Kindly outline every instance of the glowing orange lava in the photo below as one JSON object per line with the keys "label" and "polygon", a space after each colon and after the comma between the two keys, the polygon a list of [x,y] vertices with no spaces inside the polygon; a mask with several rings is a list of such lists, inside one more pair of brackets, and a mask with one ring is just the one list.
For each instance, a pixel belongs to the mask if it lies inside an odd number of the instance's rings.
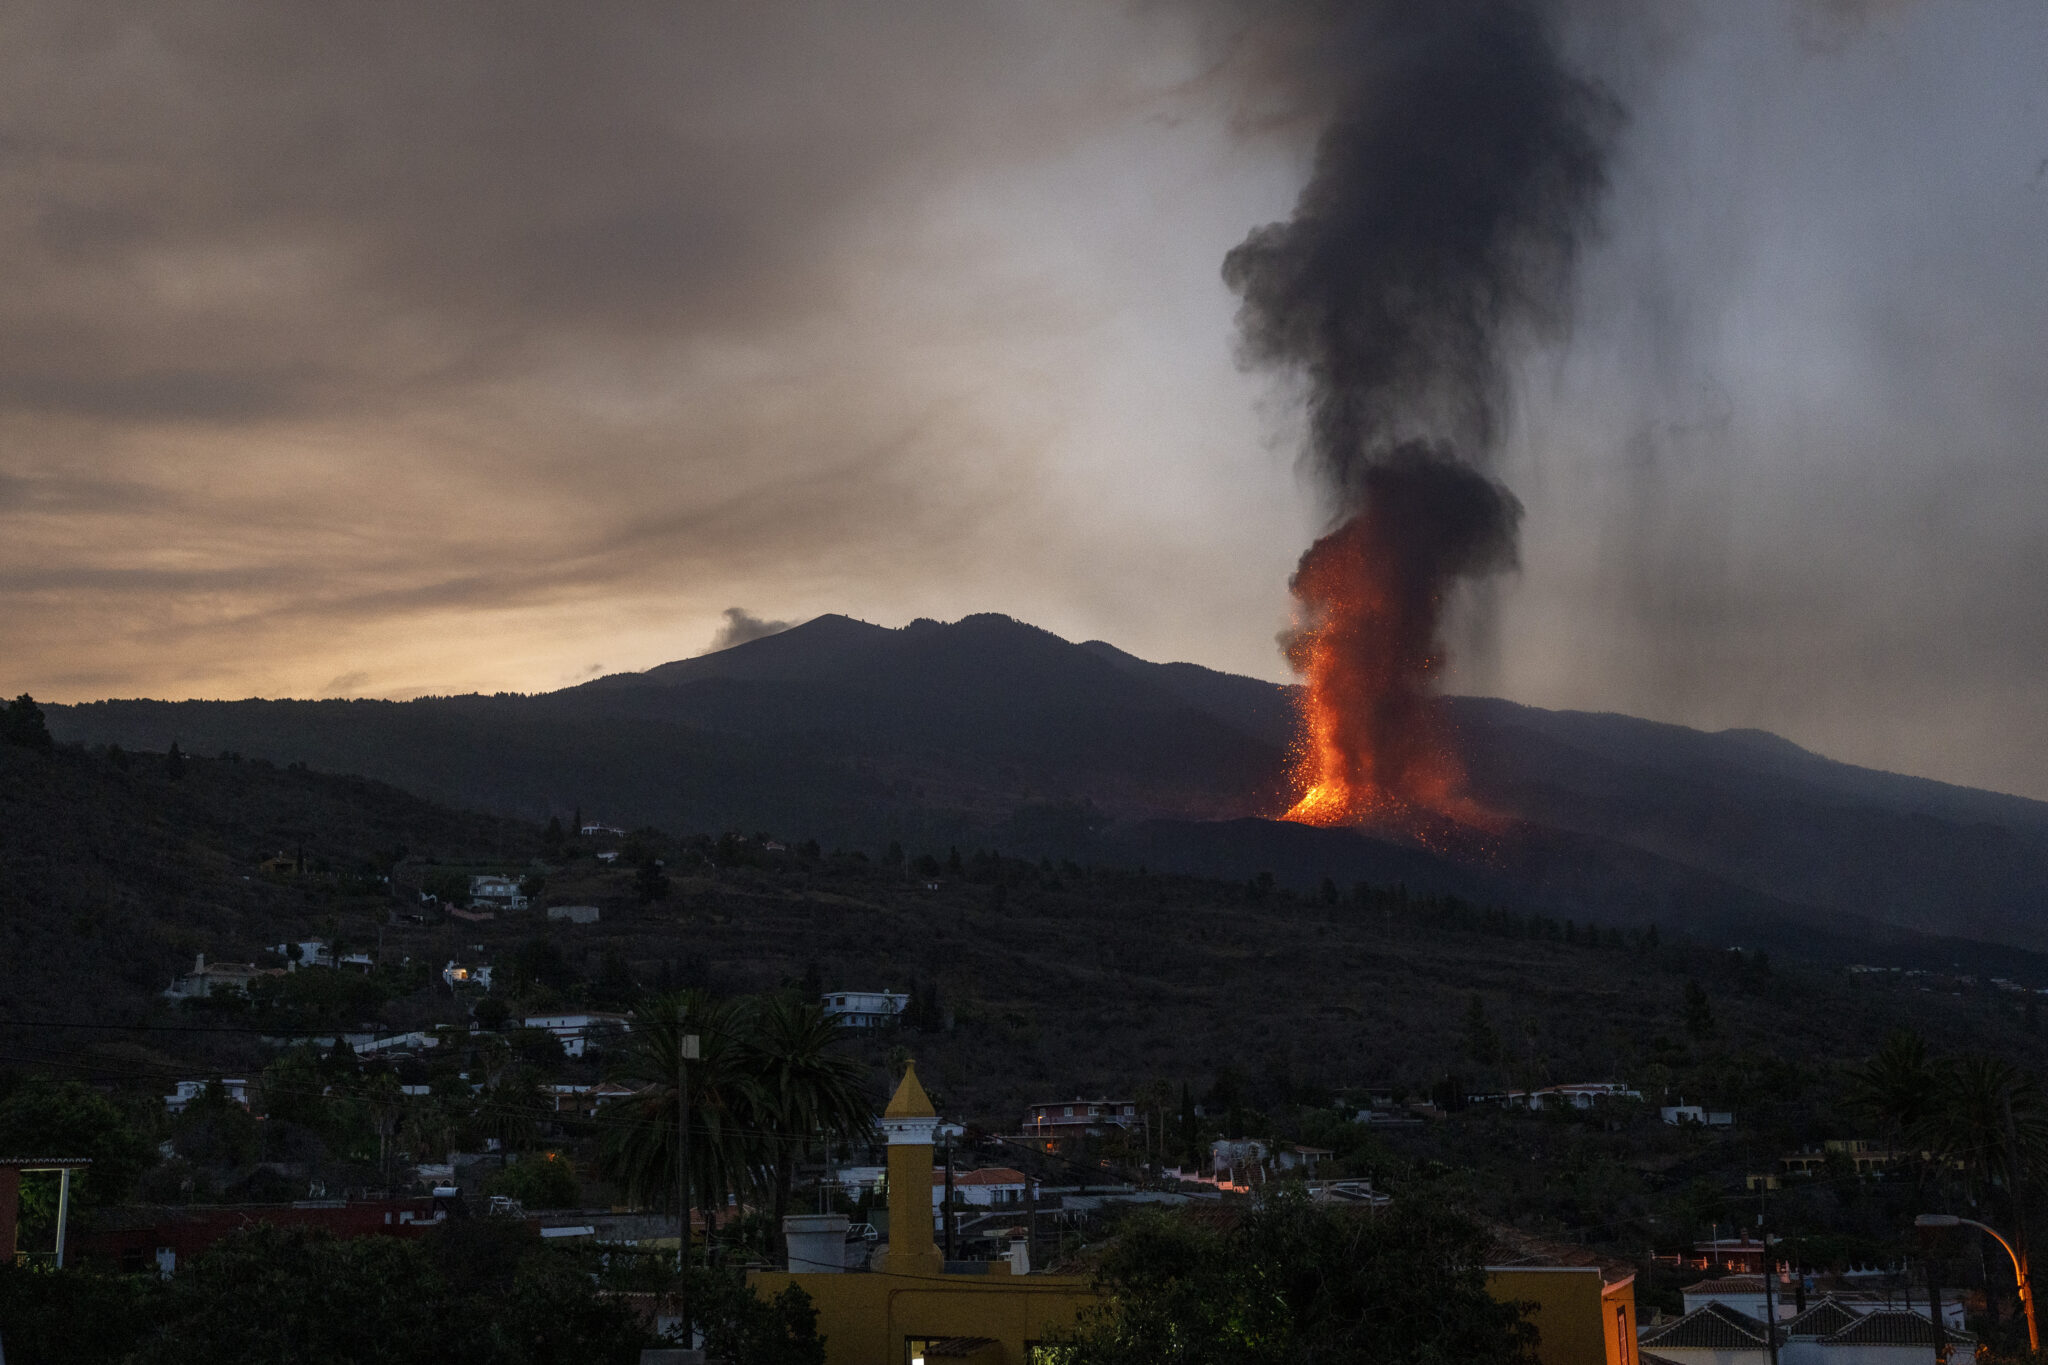
{"label": "glowing orange lava", "polygon": [[1438,637],[1444,582],[1416,580],[1410,562],[1382,522],[1387,514],[1369,507],[1314,544],[1303,557],[1291,586],[1300,608],[1299,625],[1288,646],[1289,660],[1304,682],[1298,701],[1300,724],[1293,777],[1296,800],[1283,818],[1315,825],[1366,824],[1416,830],[1435,816],[1462,818],[1478,812],[1461,794],[1465,773],[1452,748],[1436,690],[1443,662]]}

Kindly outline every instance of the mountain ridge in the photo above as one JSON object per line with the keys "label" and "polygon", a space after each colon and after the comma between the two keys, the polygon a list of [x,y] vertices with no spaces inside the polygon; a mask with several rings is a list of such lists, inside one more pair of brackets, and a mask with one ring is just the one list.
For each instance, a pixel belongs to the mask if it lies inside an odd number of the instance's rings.
{"label": "mountain ridge", "polygon": [[[582,808],[610,819],[677,829],[763,828],[852,846],[986,844],[1034,827],[1046,852],[1090,846],[1057,819],[1018,822],[1019,812],[1085,810],[1098,830],[1191,821],[1194,837],[1249,851],[1260,845],[1201,826],[1284,810],[1294,720],[1288,687],[1183,663],[1150,663],[1102,641],[1075,642],[996,613],[889,628],[834,614],[721,651],[533,696],[433,698],[409,702],[106,702],[48,709],[61,739],[142,748],[226,749],[375,777],[450,804],[535,819]],[[1490,697],[1445,699],[1477,800],[1516,824],[1529,854],[1517,878],[1490,877],[1488,886],[1550,897],[1546,907],[1614,919],[1641,914],[1633,887],[1706,908],[1682,886],[1688,877],[1725,898],[1762,897],[1754,914],[1809,921],[1843,915],[1866,925],[2048,947],[2048,803],[1840,763],[1753,729],[1710,732],[1610,713],[1550,711]]]}

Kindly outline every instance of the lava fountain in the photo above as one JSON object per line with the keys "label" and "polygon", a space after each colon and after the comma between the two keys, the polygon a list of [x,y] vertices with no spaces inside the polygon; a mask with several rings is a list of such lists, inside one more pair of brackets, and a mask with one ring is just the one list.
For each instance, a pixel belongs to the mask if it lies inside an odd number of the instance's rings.
{"label": "lava fountain", "polygon": [[1462,792],[1463,776],[1436,693],[1445,660],[1441,628],[1446,599],[1457,578],[1512,568],[1520,505],[1506,489],[1439,449],[1411,442],[1366,473],[1365,506],[1305,552],[1290,585],[1297,603],[1298,625],[1288,642],[1288,660],[1303,679],[1294,780],[1297,799],[1285,818],[1312,824],[1362,823],[1412,825],[1425,814],[1469,814]]}

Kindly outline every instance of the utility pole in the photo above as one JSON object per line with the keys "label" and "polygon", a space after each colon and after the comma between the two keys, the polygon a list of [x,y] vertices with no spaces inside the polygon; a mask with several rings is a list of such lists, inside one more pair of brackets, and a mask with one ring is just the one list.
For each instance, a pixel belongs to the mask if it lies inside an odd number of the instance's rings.
{"label": "utility pole", "polygon": [[1759,1228],[1762,1242],[1762,1271],[1765,1318],[1770,1365],[1778,1365],[1779,1350],[1773,1290],[1776,1274],[1771,1255],[1769,1233],[1767,1228]]}
{"label": "utility pole", "polygon": [[1038,1181],[1035,1177],[1027,1176],[1027,1247],[1032,1266],[1037,1264],[1038,1197]]}
{"label": "utility pole", "polygon": [[689,1312],[688,1269],[691,1238],[691,1200],[689,1167],[690,1106],[685,1062],[699,1057],[699,1036],[682,1032],[683,1017],[679,1010],[677,1021],[677,1080],[678,1126],[677,1187],[679,1211],[678,1279],[678,1311],[686,1349],[695,1347]]}
{"label": "utility pole", "polygon": [[949,1137],[945,1147],[943,1222],[945,1245],[945,1259],[950,1262],[956,1259],[956,1221],[954,1209],[954,1166],[952,1142]]}
{"label": "utility pole", "polygon": [[1937,1280],[1934,1260],[1930,1254],[1925,1260],[1931,1315],[1933,1326],[1934,1360],[1940,1365],[1948,1359],[1945,1338],[1946,1334],[1942,1319],[1942,1292]]}

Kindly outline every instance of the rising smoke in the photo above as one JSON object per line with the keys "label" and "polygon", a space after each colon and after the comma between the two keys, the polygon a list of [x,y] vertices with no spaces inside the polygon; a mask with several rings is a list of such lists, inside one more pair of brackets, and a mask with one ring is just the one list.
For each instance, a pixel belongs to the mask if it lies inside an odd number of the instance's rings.
{"label": "rising smoke", "polygon": [[1257,229],[1225,258],[1223,278],[1240,296],[1241,355],[1247,363],[1296,374],[1307,382],[1310,463],[1332,504],[1337,526],[1305,553],[1291,585],[1299,607],[1289,658],[1307,682],[1299,819],[1352,820],[1418,807],[1440,811],[1460,779],[1441,738],[1433,688],[1441,675],[1443,602],[1457,580],[1513,568],[1520,503],[1487,473],[1504,422],[1506,361],[1514,344],[1562,322],[1580,242],[1591,227],[1620,110],[1609,94],[1571,70],[1560,53],[1553,12],[1542,0],[1360,0],[1312,6],[1326,27],[1301,76],[1305,91],[1334,91],[1310,178],[1290,220]]}
{"label": "rising smoke", "polygon": [[794,623],[787,621],[765,619],[741,607],[728,607],[721,613],[723,622],[715,633],[711,642],[701,653],[711,654],[788,630]]}

